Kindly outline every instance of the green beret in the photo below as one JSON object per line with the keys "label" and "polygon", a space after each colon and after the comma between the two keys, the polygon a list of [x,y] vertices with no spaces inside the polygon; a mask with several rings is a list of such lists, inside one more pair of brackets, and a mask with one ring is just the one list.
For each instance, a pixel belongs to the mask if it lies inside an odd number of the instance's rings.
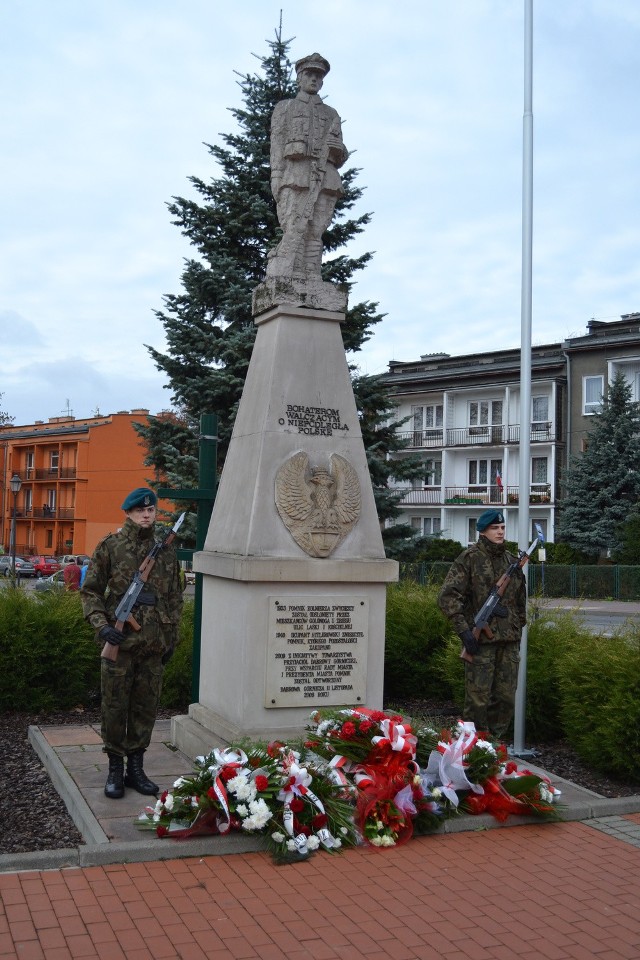
{"label": "green beret", "polygon": [[484,531],[489,526],[493,524],[504,524],[505,522],[504,516],[501,510],[495,509],[489,509],[481,513],[476,522],[476,527],[479,532]]}
{"label": "green beret", "polygon": [[122,510],[127,511],[137,507],[144,507],[155,506],[157,503],[157,497],[154,491],[145,487],[140,487],[130,492],[122,504]]}

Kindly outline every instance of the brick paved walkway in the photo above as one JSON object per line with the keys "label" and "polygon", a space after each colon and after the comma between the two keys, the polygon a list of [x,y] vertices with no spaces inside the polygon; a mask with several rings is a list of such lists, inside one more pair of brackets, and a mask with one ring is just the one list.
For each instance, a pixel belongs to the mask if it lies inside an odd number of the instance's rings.
{"label": "brick paved walkway", "polygon": [[[360,848],[335,856],[320,854],[299,864],[276,868],[266,854],[254,853],[56,870],[0,874],[0,960],[68,960],[73,957],[112,960],[247,958],[302,960],[437,960],[638,960],[640,953],[640,849],[615,830],[572,822],[523,826],[415,839],[400,849],[378,852]],[[616,819],[638,831],[639,814]]]}

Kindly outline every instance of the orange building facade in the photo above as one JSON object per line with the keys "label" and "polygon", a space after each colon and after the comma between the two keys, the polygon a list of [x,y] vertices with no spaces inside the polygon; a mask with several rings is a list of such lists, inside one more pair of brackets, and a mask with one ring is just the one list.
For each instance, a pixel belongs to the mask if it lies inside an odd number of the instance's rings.
{"label": "orange building facade", "polygon": [[[0,427],[0,465],[2,540],[5,552],[9,553],[14,501],[10,486],[10,478],[17,474],[23,483],[15,499],[16,527],[16,554],[20,556],[38,555],[91,554],[101,538],[121,527],[124,516],[121,505],[127,493],[134,488],[147,485],[152,468],[144,466],[145,449],[133,423],[147,424],[149,411],[141,408],[87,419],[76,419],[70,416],[52,418],[26,426]],[[173,505],[166,501],[159,503],[159,508],[171,509]]]}

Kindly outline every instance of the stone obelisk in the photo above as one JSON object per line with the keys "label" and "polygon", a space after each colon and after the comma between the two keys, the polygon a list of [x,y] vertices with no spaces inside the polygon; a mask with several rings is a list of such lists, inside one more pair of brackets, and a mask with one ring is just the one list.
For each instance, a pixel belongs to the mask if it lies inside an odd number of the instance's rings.
{"label": "stone obelisk", "polygon": [[386,584],[397,579],[397,562],[386,560],[340,327],[346,308],[346,291],[321,279],[322,235],[330,223],[343,186],[338,170],[347,158],[338,114],[317,96],[330,64],[316,52],[296,63],[299,91],[295,99],[281,101],[275,108],[271,128],[272,187],[283,237],[268,259],[266,280],[253,293],[253,311],[257,335],[204,549],[194,557],[194,568],[203,575],[200,701],[173,724],[173,741],[191,756],[207,751],[218,740],[285,738],[300,735],[313,707],[345,705],[382,707]]}

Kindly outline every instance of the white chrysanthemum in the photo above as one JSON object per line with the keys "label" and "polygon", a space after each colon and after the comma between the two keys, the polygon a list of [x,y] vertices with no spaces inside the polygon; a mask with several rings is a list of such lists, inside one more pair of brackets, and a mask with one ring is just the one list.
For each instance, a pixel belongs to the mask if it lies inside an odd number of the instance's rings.
{"label": "white chrysanthemum", "polygon": [[343,827],[340,828],[340,832],[344,835],[346,836],[348,833],[348,828],[343,826]]}
{"label": "white chrysanthemum", "polygon": [[541,782],[539,785],[539,790],[540,798],[543,802],[548,803],[553,803],[553,794],[545,783]]}
{"label": "white chrysanthemum", "polygon": [[370,839],[370,843],[375,846],[382,846],[382,838],[378,836],[377,836]]}
{"label": "white chrysanthemum", "polygon": [[155,805],[154,810],[154,814],[160,815],[162,813],[164,809],[164,805],[161,799],[158,799]]}
{"label": "white chrysanthemum", "polygon": [[241,817],[244,818],[248,816],[249,810],[245,804],[239,804],[236,809],[237,814]]}
{"label": "white chrysanthemum", "polygon": [[312,850],[317,850],[320,845],[320,842],[316,836],[310,836],[307,840],[307,845],[309,850],[314,851]]}
{"label": "white chrysanthemum", "polygon": [[174,782],[173,787],[173,789],[179,789],[181,786],[187,782],[186,778],[180,777]]}
{"label": "white chrysanthemum", "polygon": [[276,831],[271,835],[271,839],[276,843],[282,843],[285,839],[285,835],[280,832]]}
{"label": "white chrysanthemum", "polygon": [[342,846],[342,842],[339,838],[335,838],[334,840],[334,844],[333,845],[336,849],[341,847]]}
{"label": "white chrysanthemum", "polygon": [[173,810],[174,802],[174,798],[173,794],[169,793],[165,799],[164,804],[165,809],[169,814]]}
{"label": "white chrysanthemum", "polygon": [[432,797],[436,800],[440,799],[442,795],[442,792],[440,788],[436,787],[434,788],[433,788],[431,793]]}
{"label": "white chrysanthemum", "polygon": [[381,846],[386,847],[395,846],[396,844],[395,840],[389,835],[384,835],[381,839]]}
{"label": "white chrysanthemum", "polygon": [[228,791],[232,793],[241,801],[250,801],[254,799],[257,791],[254,783],[250,781],[246,775],[241,774],[228,781],[227,786]]}
{"label": "white chrysanthemum", "polygon": [[474,746],[484,750],[496,756],[496,752],[494,746],[488,741],[482,740],[478,740]]}
{"label": "white chrysanthemum", "polygon": [[290,852],[295,852],[297,849],[297,847],[294,840],[290,838],[287,842],[287,850]]}

